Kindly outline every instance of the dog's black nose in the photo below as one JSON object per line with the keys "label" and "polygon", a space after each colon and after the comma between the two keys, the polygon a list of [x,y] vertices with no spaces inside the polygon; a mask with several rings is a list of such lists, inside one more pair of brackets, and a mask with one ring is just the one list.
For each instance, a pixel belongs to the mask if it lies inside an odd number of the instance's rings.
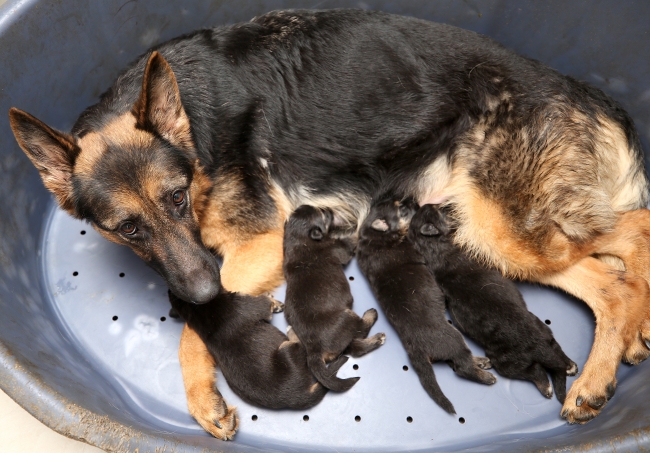
{"label": "dog's black nose", "polygon": [[197,304],[203,304],[208,302],[215,298],[219,294],[220,288],[220,283],[208,280],[203,280],[194,286],[191,290],[190,298],[190,302]]}

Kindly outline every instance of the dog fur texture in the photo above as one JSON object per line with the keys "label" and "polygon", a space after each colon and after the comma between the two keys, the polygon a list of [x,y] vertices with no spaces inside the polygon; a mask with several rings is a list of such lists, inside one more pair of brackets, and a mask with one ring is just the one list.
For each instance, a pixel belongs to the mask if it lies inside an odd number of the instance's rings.
{"label": "dog fur texture", "polygon": [[424,260],[407,237],[409,221],[417,209],[417,204],[409,200],[402,202],[390,200],[381,202],[372,207],[368,216],[361,227],[357,255],[360,268],[368,280],[373,292],[389,322],[397,332],[422,385],[434,401],[449,413],[456,413],[453,405],[443,394],[436,380],[432,365],[435,361],[446,361],[459,376],[481,383],[490,385],[496,383],[496,377],[481,368],[489,368],[489,360],[483,357],[473,357],[461,334],[446,321],[444,296],[427,268]]}
{"label": "dog fur texture", "polygon": [[[602,410],[598,403],[613,385],[620,359],[636,364],[650,356],[650,313],[648,307],[650,215],[643,209],[648,203],[648,184],[638,137],[632,121],[619,104],[597,89],[512,52],[484,36],[446,25],[383,13],[354,10],[306,11],[275,11],[243,23],[201,30],[158,45],[127,68],[98,102],[83,112],[69,133],[58,131],[19,109],[10,110],[10,124],[19,143],[62,208],[75,217],[86,219],[107,239],[128,246],[161,274],[178,297],[199,303],[213,299],[222,284],[226,289],[259,296],[281,284],[283,223],[298,205],[330,207],[353,226],[364,218],[374,194],[388,192],[413,196],[421,203],[443,203],[452,207],[459,222],[454,241],[474,256],[500,269],[506,275],[555,286],[585,301],[596,315],[595,341],[588,361],[569,391],[562,412],[569,422],[585,423]],[[179,349],[190,412],[205,429],[221,439],[225,437],[212,423],[221,416],[222,400],[214,395],[213,359],[194,331],[185,328]],[[210,250],[224,257],[221,271]]]}
{"label": "dog fur texture", "polygon": [[432,205],[423,205],[412,218],[408,234],[416,249],[424,257],[427,266],[445,295],[446,306],[456,327],[463,333],[479,343],[483,348],[495,371],[504,377],[532,381],[544,397],[551,398],[553,391],[548,379],[547,370],[551,376],[557,399],[563,404],[566,396],[566,375],[576,375],[578,366],[566,356],[553,336],[551,329],[528,310],[521,294],[513,282],[503,277],[498,270],[488,268],[474,260],[453,243],[453,223],[444,210],[438,209]]}
{"label": "dog fur texture", "polygon": [[[273,312],[280,311],[282,306],[267,296],[251,296],[223,291],[209,303],[199,305],[188,303],[169,292],[169,297],[172,307],[200,337],[216,360],[230,388],[246,402],[258,406],[275,409],[304,409],[312,407],[321,401],[328,390],[315,380],[307,365],[307,357],[301,344],[290,339],[270,323]],[[348,359],[345,357],[331,364],[330,368],[334,373]],[[234,413],[234,408],[229,408],[230,412]]]}
{"label": "dog fur texture", "polygon": [[385,342],[385,333],[379,333],[368,338],[369,331],[377,320],[377,310],[370,308],[360,318],[352,309],[353,300],[349,285],[342,267],[353,258],[356,245],[354,238],[349,235],[343,238],[336,237],[333,214],[329,209],[320,209],[305,205],[298,208],[291,216],[285,226],[283,268],[287,286],[285,300],[285,317],[306,349],[310,370],[325,387],[339,392],[348,390],[358,381],[358,377],[343,379],[337,378],[325,364],[344,354],[360,357],[376,349]]}

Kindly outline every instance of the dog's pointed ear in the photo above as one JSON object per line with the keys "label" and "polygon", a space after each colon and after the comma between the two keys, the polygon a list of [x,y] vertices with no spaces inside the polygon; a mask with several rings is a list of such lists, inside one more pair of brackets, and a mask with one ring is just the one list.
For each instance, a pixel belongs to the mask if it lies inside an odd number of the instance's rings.
{"label": "dog's pointed ear", "polygon": [[175,75],[167,62],[158,51],[154,51],[149,58],[144,73],[142,87],[140,95],[133,107],[133,113],[136,118],[136,128],[156,132],[175,146],[189,152],[195,149],[191,134],[190,123],[182,104],[180,93]]}
{"label": "dog's pointed ear", "polygon": [[377,231],[384,232],[388,231],[389,227],[387,223],[384,219],[376,219],[371,223],[371,228],[372,228]]}
{"label": "dog's pointed ear", "polygon": [[45,186],[56,198],[60,206],[73,216],[77,216],[72,199],[73,188],[71,179],[73,167],[80,150],[74,138],[70,135],[51,128],[41,121],[29,114],[16,108],[11,108],[9,112],[10,125],[18,143],[27,156],[38,170]]}

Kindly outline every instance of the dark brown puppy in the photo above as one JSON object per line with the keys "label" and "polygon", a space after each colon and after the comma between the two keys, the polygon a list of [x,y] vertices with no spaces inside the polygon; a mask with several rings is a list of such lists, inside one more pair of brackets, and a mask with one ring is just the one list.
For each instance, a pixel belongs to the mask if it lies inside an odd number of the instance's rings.
{"label": "dark brown puppy", "polygon": [[306,349],[310,369],[321,384],[334,391],[345,391],[353,386],[360,378],[339,379],[325,364],[339,357],[343,353],[358,357],[375,350],[385,342],[385,333],[378,333],[367,339],[370,330],[377,320],[377,311],[369,308],[361,318],[352,309],[353,299],[342,266],[348,263],[354,255],[355,241],[351,234],[338,239],[333,222],[333,212],[329,209],[320,209],[305,204],[296,210],[285,225],[283,269],[287,284],[285,303],[285,317]]}
{"label": "dark brown puppy", "polygon": [[[231,389],[246,402],[259,406],[276,409],[286,408],[301,409],[312,407],[321,401],[327,391],[320,383],[316,382],[308,368],[305,350],[296,339],[290,339],[270,323],[273,311],[281,311],[282,305],[266,296],[249,296],[222,290],[217,297],[208,303],[200,305],[185,302],[169,291],[169,297],[172,307],[200,337],[216,360]],[[334,374],[348,358],[342,357],[329,366]]]}
{"label": "dark brown puppy", "polygon": [[431,205],[425,205],[413,216],[409,229],[409,238],[426,261],[427,265],[443,292],[451,316],[457,328],[482,346],[496,371],[504,377],[532,381],[544,397],[551,398],[553,394],[547,375],[547,370],[551,375],[557,398],[563,404],[566,396],[566,375],[576,375],[578,366],[566,356],[554,338],[551,329],[528,310],[521,294],[513,282],[503,277],[499,270],[487,268],[471,258],[453,243],[453,225],[446,212]]}
{"label": "dark brown puppy", "polygon": [[424,388],[434,401],[449,413],[455,413],[454,407],[441,391],[432,368],[432,361],[447,361],[458,375],[477,382],[490,385],[496,383],[496,377],[480,368],[489,368],[489,359],[482,357],[473,357],[461,334],[447,322],[444,313],[444,296],[426,266],[424,260],[407,237],[409,221],[419,207],[415,202],[408,200],[401,203],[397,201],[386,201],[374,205],[361,227],[357,255],[359,266],[367,278],[378,301],[391,324],[397,332],[408,354],[410,360]]}

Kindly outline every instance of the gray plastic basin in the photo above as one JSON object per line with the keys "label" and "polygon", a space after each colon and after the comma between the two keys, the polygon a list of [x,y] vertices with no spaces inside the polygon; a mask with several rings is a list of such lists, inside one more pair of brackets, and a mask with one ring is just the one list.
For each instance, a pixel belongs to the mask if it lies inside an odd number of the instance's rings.
{"label": "gray plastic basin", "polygon": [[[644,451],[650,448],[650,365],[620,366],[618,392],[599,418],[584,426],[567,426],[559,417],[560,403],[544,399],[530,383],[500,379],[496,386],[486,387],[457,378],[446,365],[434,365],[441,386],[459,413],[451,417],[435,405],[423,391],[397,338],[382,315],[372,332],[385,331],[388,337],[386,345],[366,357],[349,361],[339,375],[363,377],[347,394],[329,394],[319,406],[307,411],[272,411],[252,407],[240,401],[220,378],[218,384],[229,403],[239,406],[240,428],[234,442],[223,443],[204,433],[187,412],[177,354],[182,323],[167,318],[168,305],[164,282],[125,248],[108,243],[83,222],[76,221],[57,209],[35,170],[16,144],[5,116],[0,116],[0,369],[0,387],[37,418],[59,432],[111,451],[441,451],[514,451],[579,449],[593,451]],[[348,7],[370,8],[448,23],[484,33],[527,56],[540,60],[560,71],[596,85],[620,101],[636,121],[644,148],[650,150],[650,2],[474,1],[186,1],[120,0],[51,2],[0,0],[0,113],[16,105],[59,129],[68,130],[80,112],[100,95],[124,66],[152,45],[197,28],[244,21],[272,9],[303,7],[319,8]],[[550,289],[520,285],[531,310],[550,325],[567,354],[583,367],[593,339],[594,318],[583,304]],[[376,305],[354,261],[348,268],[357,313]],[[286,325],[281,314],[273,320],[281,329]]]}

